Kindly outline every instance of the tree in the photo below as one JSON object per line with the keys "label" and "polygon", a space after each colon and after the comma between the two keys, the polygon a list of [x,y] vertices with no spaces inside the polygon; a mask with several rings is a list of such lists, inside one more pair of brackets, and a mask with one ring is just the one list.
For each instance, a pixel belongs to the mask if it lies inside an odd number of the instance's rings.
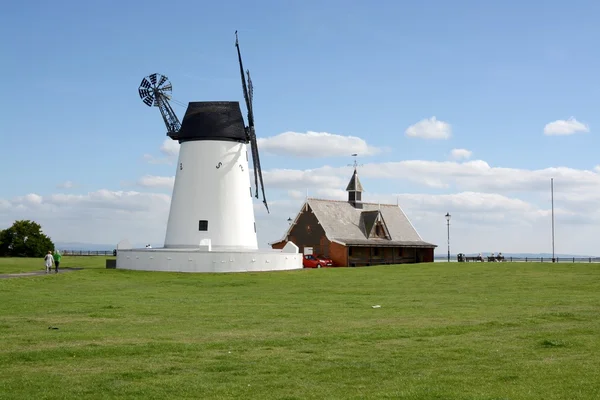
{"label": "tree", "polygon": [[54,250],[54,244],[50,238],[42,232],[41,226],[36,222],[28,220],[16,220],[10,228],[0,231],[0,256],[9,257],[42,257],[50,250]]}

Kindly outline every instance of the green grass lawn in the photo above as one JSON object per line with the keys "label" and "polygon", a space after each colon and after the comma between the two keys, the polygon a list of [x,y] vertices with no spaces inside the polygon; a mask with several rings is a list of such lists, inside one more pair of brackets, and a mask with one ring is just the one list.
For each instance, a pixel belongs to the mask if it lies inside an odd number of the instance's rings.
{"label": "green grass lawn", "polygon": [[[8,274],[41,271],[45,271],[44,257],[38,259],[28,258],[0,258],[0,274]],[[90,256],[63,256],[59,268],[75,267],[92,268],[105,268],[105,260],[108,258],[114,259],[116,257]]]}
{"label": "green grass lawn", "polygon": [[[84,271],[0,280],[0,399],[128,398],[151,399],[464,399],[599,399],[600,395],[600,264],[476,263],[436,263],[415,265],[307,270],[274,273],[192,274],[104,270],[104,258],[74,257],[69,266],[85,266]],[[1,271],[24,269],[28,261],[2,260]],[[40,259],[30,263],[40,269]]]}

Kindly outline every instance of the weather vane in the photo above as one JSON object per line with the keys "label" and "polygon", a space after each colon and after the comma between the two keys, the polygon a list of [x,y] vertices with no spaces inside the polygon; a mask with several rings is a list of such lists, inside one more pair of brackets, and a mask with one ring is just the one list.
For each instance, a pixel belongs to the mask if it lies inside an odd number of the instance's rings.
{"label": "weather vane", "polygon": [[[353,164],[348,164],[348,166],[353,166],[355,170],[358,166],[363,166],[362,164],[358,164],[357,160],[355,159],[357,158],[355,158]],[[359,154],[355,153],[351,155],[353,157],[357,157],[358,155]]]}

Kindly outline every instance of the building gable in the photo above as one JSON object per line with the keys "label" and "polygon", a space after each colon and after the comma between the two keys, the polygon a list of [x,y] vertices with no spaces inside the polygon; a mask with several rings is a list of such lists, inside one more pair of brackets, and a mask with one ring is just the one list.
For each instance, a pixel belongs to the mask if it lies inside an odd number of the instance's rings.
{"label": "building gable", "polygon": [[319,221],[308,204],[307,204],[302,209],[295,221],[292,222],[287,235],[288,239],[292,237],[297,239],[299,243],[319,243],[321,237],[325,235],[325,232]]}
{"label": "building gable", "polygon": [[386,225],[385,222],[379,213],[378,217],[378,219],[375,223],[369,236],[369,238],[377,238],[391,240],[391,237],[388,230]]}

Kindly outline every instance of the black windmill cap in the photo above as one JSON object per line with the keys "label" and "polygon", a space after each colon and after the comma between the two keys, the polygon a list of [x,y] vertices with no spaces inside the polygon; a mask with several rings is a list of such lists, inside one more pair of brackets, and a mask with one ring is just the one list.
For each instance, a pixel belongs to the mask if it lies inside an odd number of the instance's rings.
{"label": "black windmill cap", "polygon": [[190,102],[182,122],[181,128],[173,138],[179,140],[179,142],[199,140],[212,140],[235,141],[247,143],[248,142],[246,134],[244,121],[242,115],[239,102],[235,101],[208,101],[206,102]]}

